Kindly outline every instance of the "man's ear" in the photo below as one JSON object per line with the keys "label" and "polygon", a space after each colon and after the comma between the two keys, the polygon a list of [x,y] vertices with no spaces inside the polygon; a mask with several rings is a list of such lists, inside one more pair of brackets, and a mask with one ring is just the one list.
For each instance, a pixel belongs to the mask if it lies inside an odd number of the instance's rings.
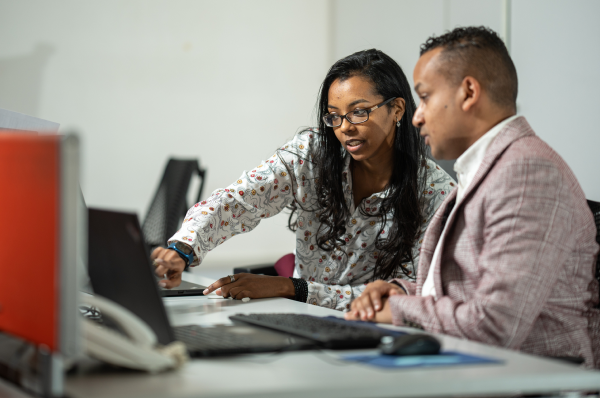
{"label": "man's ear", "polygon": [[393,101],[394,103],[394,112],[395,120],[401,120],[405,112],[405,100],[402,98],[397,98]]}
{"label": "man's ear", "polygon": [[463,111],[467,112],[471,110],[480,100],[481,96],[481,85],[474,77],[470,76],[466,76],[463,80],[460,86],[459,91],[459,95],[460,105]]}

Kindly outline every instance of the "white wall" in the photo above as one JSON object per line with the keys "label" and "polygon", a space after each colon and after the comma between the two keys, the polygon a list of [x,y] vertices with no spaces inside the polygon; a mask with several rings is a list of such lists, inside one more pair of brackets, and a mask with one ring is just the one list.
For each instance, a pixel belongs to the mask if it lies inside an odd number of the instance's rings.
{"label": "white wall", "polygon": [[[243,170],[254,167],[294,134],[300,126],[313,125],[313,112],[319,86],[329,65],[328,34],[329,8],[322,1],[165,1],[161,0],[84,2],[73,0],[47,2],[0,1],[0,106],[62,123],[62,132],[73,130],[81,132],[83,144],[83,191],[89,205],[134,211],[143,216],[149,204],[168,156],[199,157],[208,172],[205,195],[236,180]],[[284,230],[288,218],[284,214],[265,221],[253,234],[238,237],[207,256],[206,266],[223,266],[228,271],[237,263],[272,261],[294,249],[294,234]]]}
{"label": "white wall", "polygon": [[369,48],[376,48],[385,52],[397,61],[404,70],[412,85],[412,70],[419,57],[419,47],[429,36],[442,33],[457,26],[484,25],[501,32],[502,28],[502,0],[423,0],[419,1],[409,0],[380,0],[368,2],[357,0],[334,0],[333,14],[334,36],[333,46],[334,61],[353,52]]}
{"label": "white wall", "polygon": [[[594,0],[408,0],[379,0],[366,3],[359,0],[334,0],[333,54],[335,59],[365,48],[379,48],[398,61],[412,85],[412,70],[418,59],[419,46],[432,34],[440,34],[457,26],[484,25],[496,30],[507,42],[517,69],[519,80],[518,111],[527,118],[539,136],[550,144],[566,161],[574,171],[588,198],[600,201],[600,187],[596,162],[600,139],[597,117],[600,107],[597,94],[600,90],[600,25],[597,20],[600,15],[600,1]],[[439,162],[448,171],[454,162]]]}
{"label": "white wall", "polygon": [[600,144],[600,130],[599,126],[600,102],[598,95],[600,89],[600,2],[596,0],[529,0],[512,2],[512,55],[517,69],[519,80],[518,108],[521,114],[525,115],[537,134],[554,148],[566,161],[574,172],[589,199],[600,201],[600,181],[598,164]]}
{"label": "white wall", "polygon": [[[419,45],[432,34],[439,34],[458,25],[486,25],[503,34],[506,0],[380,0],[367,2],[356,0],[275,0],[191,1],[141,0],[90,2],[59,0],[51,2],[29,2],[0,0],[0,106],[62,123],[62,131],[78,130],[83,138],[83,190],[89,205],[132,210],[144,215],[168,156],[197,157],[209,169],[205,194],[236,180],[243,170],[253,167],[302,126],[313,125],[315,99],[322,79],[333,61],[362,49],[378,47],[400,62],[412,85],[412,69],[419,56]],[[599,106],[600,79],[595,72],[600,70],[600,26],[595,20],[600,13],[600,2],[593,0],[513,0],[512,4],[510,42],[520,81],[519,108],[540,135],[564,156],[575,172],[589,197],[600,201],[600,191],[593,162],[600,139],[592,120]],[[222,267],[224,273],[237,264],[270,261],[294,249],[293,233],[285,231],[286,214],[265,221],[254,233],[237,237],[208,255],[204,267]]]}
{"label": "white wall", "polygon": [[[335,0],[332,14],[334,18],[333,40],[334,56],[336,60],[357,51],[369,48],[377,48],[395,59],[403,69],[412,88],[413,84],[412,71],[419,57],[419,46],[429,37],[434,34],[438,35],[457,26],[485,25],[499,32],[503,32],[503,0],[423,0],[419,1],[405,0],[380,0],[369,2],[358,0]],[[452,167],[455,161],[438,161],[451,175],[456,176]],[[413,95],[418,104],[418,98],[413,91]]]}

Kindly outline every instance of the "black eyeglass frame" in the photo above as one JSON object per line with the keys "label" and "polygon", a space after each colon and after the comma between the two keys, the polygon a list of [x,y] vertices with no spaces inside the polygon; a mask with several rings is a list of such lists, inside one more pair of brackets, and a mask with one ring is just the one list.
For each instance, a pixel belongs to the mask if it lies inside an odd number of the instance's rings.
{"label": "black eyeglass frame", "polygon": [[332,114],[328,113],[323,116],[323,121],[327,127],[332,127],[332,128],[341,126],[343,124],[343,120],[346,119],[349,123],[354,124],[359,124],[364,123],[369,120],[370,113],[379,108],[384,106],[390,102],[399,97],[393,97],[388,99],[383,102],[372,107],[367,109],[361,109],[367,111],[367,116],[364,121],[356,122],[351,121],[348,117],[348,115],[357,111],[355,110],[351,111],[344,115],[335,115],[340,117],[340,124],[333,126],[328,125],[326,118]]}

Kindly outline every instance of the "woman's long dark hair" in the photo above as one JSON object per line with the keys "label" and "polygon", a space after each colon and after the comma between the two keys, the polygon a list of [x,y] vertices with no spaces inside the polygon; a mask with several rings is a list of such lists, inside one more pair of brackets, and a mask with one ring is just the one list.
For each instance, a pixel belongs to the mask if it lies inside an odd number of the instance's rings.
{"label": "woman's long dark hair", "polygon": [[[360,76],[372,82],[375,92],[384,100],[392,97],[403,98],[405,102],[405,112],[395,132],[392,175],[387,186],[388,194],[379,207],[378,217],[382,223],[375,246],[379,252],[374,272],[373,279],[387,279],[396,274],[399,268],[408,277],[408,271],[402,265],[413,260],[412,250],[419,233],[423,218],[421,204],[425,181],[424,177],[426,157],[426,148],[418,129],[411,122],[416,108],[406,76],[398,64],[391,58],[379,50],[373,49],[355,53],[338,61],[330,68],[321,87],[317,108],[318,124],[321,138],[312,160],[317,168],[316,194],[319,207],[318,217],[321,224],[317,234],[317,245],[326,252],[345,245],[346,223],[351,215],[345,200],[342,185],[345,152],[331,127],[327,127],[323,121],[323,117],[328,111],[328,95],[330,87],[335,80],[343,81],[351,77]],[[382,231],[389,217],[393,220],[393,225],[385,238],[382,237]],[[292,230],[297,229],[292,217],[296,207],[296,202],[291,207],[289,226]],[[392,104],[387,104],[388,113],[392,108]]]}

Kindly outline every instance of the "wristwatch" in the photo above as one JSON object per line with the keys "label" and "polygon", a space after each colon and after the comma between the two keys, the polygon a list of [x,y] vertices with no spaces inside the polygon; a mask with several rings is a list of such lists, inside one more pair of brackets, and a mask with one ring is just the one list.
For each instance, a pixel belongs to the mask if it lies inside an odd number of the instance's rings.
{"label": "wristwatch", "polygon": [[187,245],[181,242],[177,241],[172,243],[168,246],[168,249],[174,250],[184,261],[186,263],[185,270],[187,270],[194,260],[193,249]]}

